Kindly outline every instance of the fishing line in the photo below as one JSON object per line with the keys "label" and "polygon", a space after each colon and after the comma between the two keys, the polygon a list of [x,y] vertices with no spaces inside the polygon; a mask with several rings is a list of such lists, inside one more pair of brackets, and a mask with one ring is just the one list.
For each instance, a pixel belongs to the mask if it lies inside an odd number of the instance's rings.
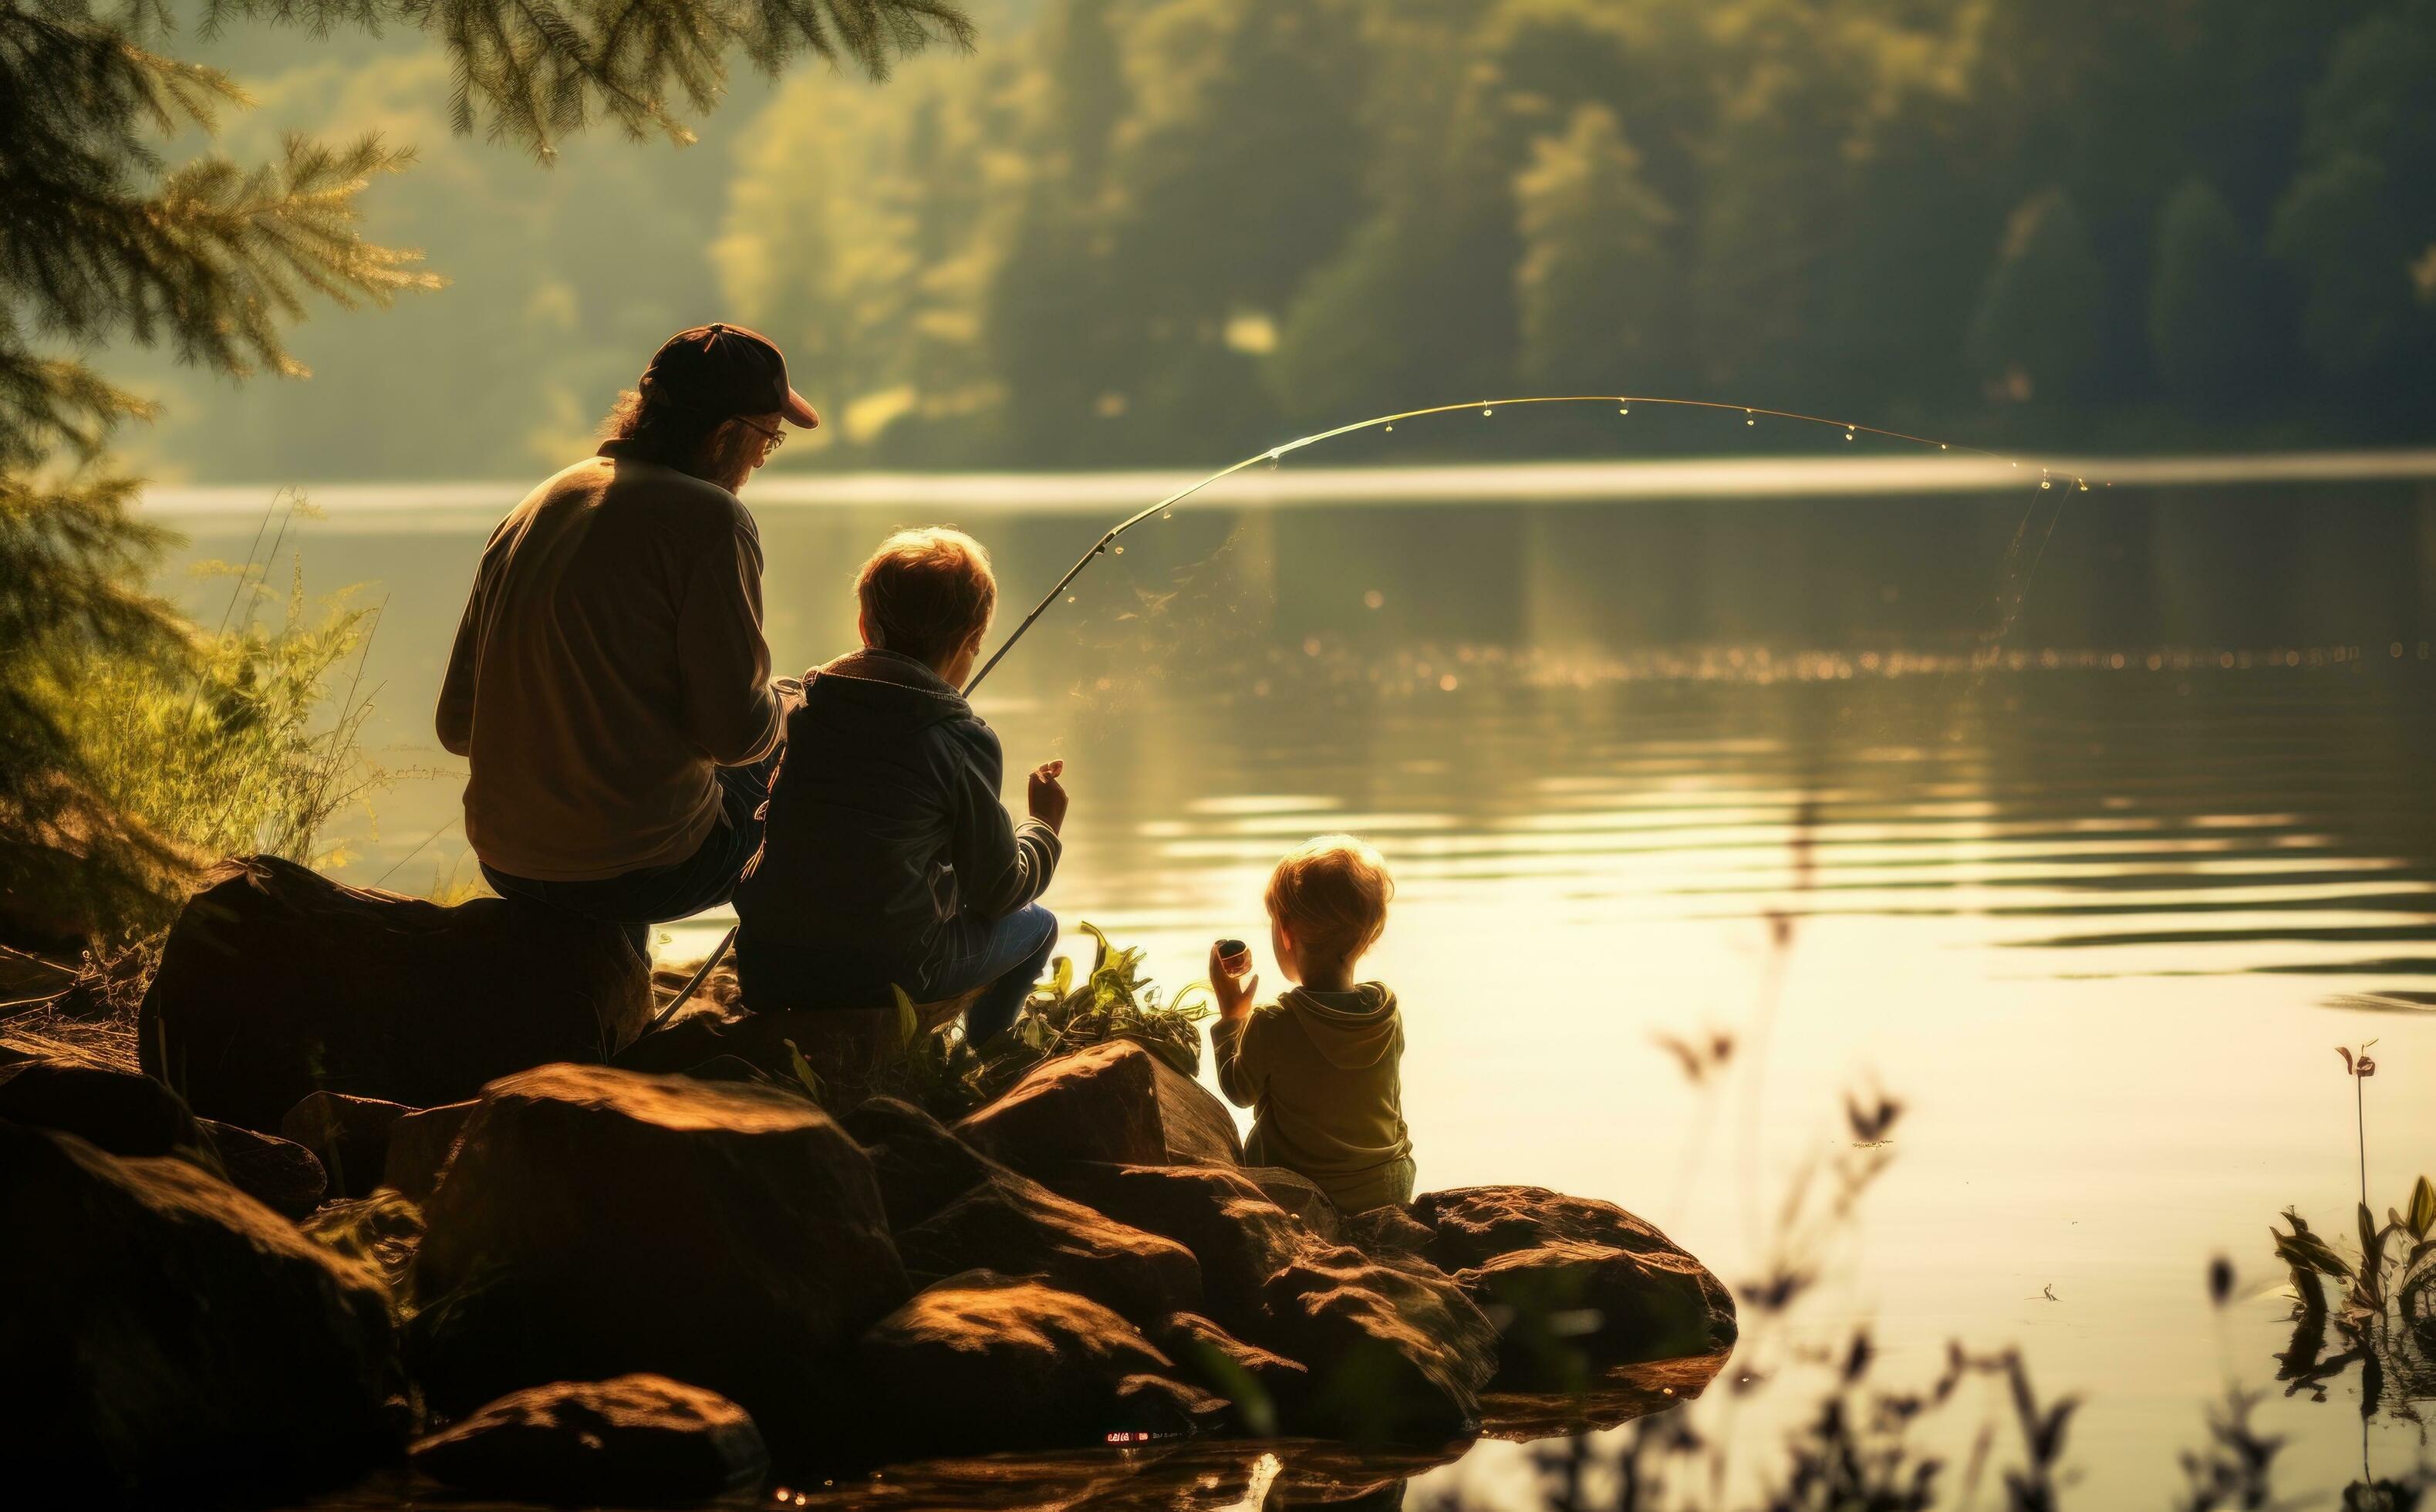
{"label": "fishing line", "polygon": [[[1065,572],[969,679],[961,691],[967,698],[1095,559],[1108,553],[1122,535],[1155,516],[1162,516],[1202,490],[1245,469],[1336,438],[1378,427],[1389,433],[1398,422],[1470,410],[1491,418],[1499,406],[1613,404],[1623,417],[1636,405],[1742,413],[1747,426],[1755,426],[1761,417],[1840,429],[1849,443],[1866,435],[2023,465],[2020,461],[1988,449],[1953,443],[1891,428],[1784,409],[1714,401],[1647,395],[1571,394],[1513,396],[1435,405],[1376,416],[1319,431],[1253,454],[1204,477],[1132,514],[1107,530]],[[643,1032],[647,1035],[666,1023],[700,988],[733,946],[740,926],[731,926],[684,987]],[[2027,570],[2012,590],[2007,609],[2004,584],[1999,589],[2000,623],[1981,656],[1989,660],[2015,619],[2028,582]],[[2037,506],[2035,501],[2004,559],[2008,572],[2019,560]],[[2051,492],[2059,475],[2053,468],[2040,467],[2040,489]],[[2044,534],[2028,559],[2033,569],[2045,543]],[[2086,480],[2070,474],[2072,487],[2086,493]]]}

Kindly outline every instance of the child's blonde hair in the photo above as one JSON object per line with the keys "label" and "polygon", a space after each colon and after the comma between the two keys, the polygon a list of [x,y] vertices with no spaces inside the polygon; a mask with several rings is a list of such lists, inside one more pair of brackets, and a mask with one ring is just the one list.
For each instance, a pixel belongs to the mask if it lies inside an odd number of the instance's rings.
{"label": "child's blonde hair", "polygon": [[857,599],[875,634],[875,645],[933,664],[945,662],[967,639],[988,624],[995,608],[997,587],[987,551],[969,535],[948,527],[902,530],[887,538],[860,569],[856,582]]}
{"label": "child's blonde hair", "polygon": [[1317,836],[1286,855],[1274,869],[1263,897],[1270,913],[1286,926],[1306,959],[1348,963],[1367,951],[1381,938],[1395,884],[1377,850],[1349,833]]}

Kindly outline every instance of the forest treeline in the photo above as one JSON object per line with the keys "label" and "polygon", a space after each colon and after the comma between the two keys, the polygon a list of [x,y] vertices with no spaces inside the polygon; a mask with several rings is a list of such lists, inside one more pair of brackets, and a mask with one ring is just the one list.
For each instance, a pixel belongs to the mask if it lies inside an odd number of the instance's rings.
{"label": "forest treeline", "polygon": [[[1610,391],[1719,398],[1997,440],[2132,448],[2425,439],[2436,384],[2436,0],[1049,0],[1037,8],[978,8],[980,49],[922,57],[880,88],[812,70],[733,102],[702,148],[638,151],[614,143],[545,171],[509,149],[455,144],[387,195],[374,225],[456,282],[402,311],[323,321],[304,343],[323,375],[312,385],[197,397],[153,455],[154,470],[219,477],[515,476],[567,451],[665,330],[721,312],[778,338],[804,390],[835,420],[827,446],[791,449],[784,465],[1079,466],[1223,461],[1306,429],[1402,406],[1494,392]],[[410,110],[437,110],[425,59],[284,75],[265,110],[368,111],[425,144]],[[1535,425],[1550,449],[1597,449],[1587,415]],[[368,406],[398,423],[365,436]]]}

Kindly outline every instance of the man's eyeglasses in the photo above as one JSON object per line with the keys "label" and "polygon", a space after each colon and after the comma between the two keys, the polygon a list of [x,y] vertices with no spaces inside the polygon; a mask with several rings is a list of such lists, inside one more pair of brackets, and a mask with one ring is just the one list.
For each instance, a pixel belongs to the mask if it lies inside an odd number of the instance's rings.
{"label": "man's eyeglasses", "polygon": [[767,441],[767,453],[774,453],[782,446],[786,439],[783,427],[766,427],[747,417],[737,417],[750,428],[761,434]]}

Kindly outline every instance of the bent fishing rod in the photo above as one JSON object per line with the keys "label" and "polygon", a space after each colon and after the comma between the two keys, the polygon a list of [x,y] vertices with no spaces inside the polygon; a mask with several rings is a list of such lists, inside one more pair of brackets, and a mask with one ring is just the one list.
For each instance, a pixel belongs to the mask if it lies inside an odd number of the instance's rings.
{"label": "bent fishing rod", "polygon": [[[1763,417],[1840,429],[1848,442],[1866,435],[2020,464],[1995,452],[1879,426],[1794,411],[1715,401],[1644,395],[1575,394],[1519,396],[1448,403],[1384,414],[1322,430],[1251,455],[1209,474],[1130,515],[1105,531],[1057,581],[960,689],[966,699],[1095,559],[1106,554],[1122,535],[1234,474],[1322,443],[1376,427],[1391,432],[1398,422],[1475,409],[1486,419],[1500,406],[1612,404],[1626,416],[1634,405],[1741,413],[1749,426]],[[740,927],[732,926],[684,987],[645,1031],[646,1035],[667,1022],[698,990],[733,947]],[[2053,470],[2041,468],[2041,488],[2049,488]],[[2085,492],[2086,482],[2075,476],[2074,481]]]}

